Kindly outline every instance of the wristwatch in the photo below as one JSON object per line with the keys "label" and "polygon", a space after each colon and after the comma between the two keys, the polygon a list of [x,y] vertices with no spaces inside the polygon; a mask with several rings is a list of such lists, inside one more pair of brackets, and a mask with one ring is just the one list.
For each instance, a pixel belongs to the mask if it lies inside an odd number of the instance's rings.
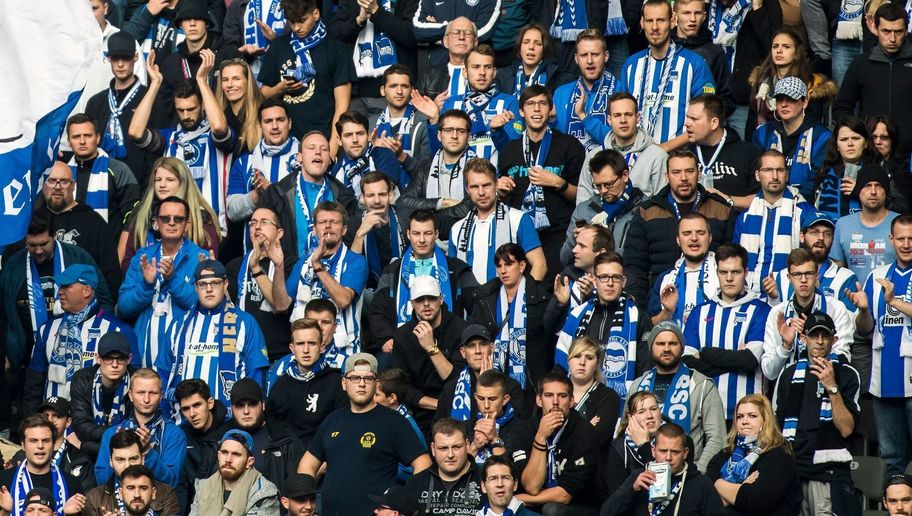
{"label": "wristwatch", "polygon": [[828,393],[832,395],[834,395],[838,393],[839,391],[838,386],[833,385],[835,386],[828,388],[827,389]]}
{"label": "wristwatch", "polygon": [[427,352],[428,356],[431,357],[439,353],[440,353],[440,351],[439,347],[435,345],[436,346],[431,347]]}

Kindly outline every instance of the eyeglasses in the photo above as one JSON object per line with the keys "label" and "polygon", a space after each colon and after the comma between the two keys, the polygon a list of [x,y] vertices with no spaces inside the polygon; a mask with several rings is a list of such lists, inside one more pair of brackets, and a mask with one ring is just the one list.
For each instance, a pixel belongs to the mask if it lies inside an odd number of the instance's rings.
{"label": "eyeglasses", "polygon": [[156,217],[159,222],[170,225],[171,224],[184,224],[187,220],[187,216],[176,216],[164,215],[160,215]]}
{"label": "eyeglasses", "polygon": [[377,380],[377,376],[373,375],[352,375],[354,374],[345,376],[346,379],[351,382],[357,384],[362,384],[360,383],[369,384],[374,382]]}
{"label": "eyeglasses", "polygon": [[251,219],[248,223],[249,226],[255,228],[264,225],[271,225],[277,228],[279,228],[278,224],[272,220],[266,219],[254,220],[256,219]]}
{"label": "eyeglasses", "polygon": [[620,180],[621,176],[617,176],[614,180],[607,182],[603,182],[599,183],[593,182],[593,187],[595,190],[600,192],[604,190],[605,191],[610,190]]}
{"label": "eyeglasses", "polygon": [[220,286],[224,283],[224,280],[218,279],[217,280],[205,281],[200,281],[196,282],[196,287],[201,290],[208,290],[216,288]]}
{"label": "eyeglasses", "polygon": [[106,356],[101,358],[102,362],[106,365],[112,365],[114,362],[123,364],[128,361],[129,357],[121,355],[115,356]]}
{"label": "eyeglasses", "polygon": [[817,271],[813,272],[790,272],[788,273],[791,278],[798,280],[809,280],[812,278],[817,276]]}
{"label": "eyeglasses", "polygon": [[776,168],[770,167],[764,167],[766,168],[761,168],[760,167],[759,172],[766,174],[776,173],[779,174],[785,174],[787,171],[787,169],[783,167]]}
{"label": "eyeglasses", "polygon": [[605,284],[620,283],[625,279],[625,275],[617,275],[603,274],[601,275],[597,275],[596,278],[598,282]]}
{"label": "eyeglasses", "polygon": [[66,188],[70,186],[74,182],[72,179],[68,179],[64,178],[65,179],[48,178],[45,183],[52,188]]}
{"label": "eyeglasses", "polygon": [[439,129],[443,134],[448,135],[457,134],[462,136],[469,133],[469,129],[464,128],[447,127]]}
{"label": "eyeglasses", "polygon": [[464,37],[469,38],[475,36],[475,31],[471,29],[455,29],[448,32],[447,31],[447,35],[459,37]]}
{"label": "eyeglasses", "polygon": [[493,475],[487,477],[486,481],[492,481],[496,483],[505,482],[509,482],[513,481],[514,476],[510,475]]}
{"label": "eyeglasses", "polygon": [[550,102],[546,100],[537,101],[529,100],[524,103],[523,106],[525,108],[536,108],[534,107],[543,108],[550,108]]}

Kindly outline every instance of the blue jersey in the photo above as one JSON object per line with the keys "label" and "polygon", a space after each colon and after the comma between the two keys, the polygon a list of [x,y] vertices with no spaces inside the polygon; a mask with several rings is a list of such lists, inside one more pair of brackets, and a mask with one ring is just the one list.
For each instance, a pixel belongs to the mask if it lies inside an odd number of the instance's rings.
{"label": "blue jersey", "polygon": [[901,269],[894,262],[877,268],[866,278],[864,290],[869,300],[869,312],[875,323],[872,341],[872,363],[870,393],[874,396],[885,398],[909,398],[912,394],[912,318],[886,303],[883,296],[883,288],[875,279],[886,279],[894,284],[894,296],[907,302],[912,302],[912,268]]}
{"label": "blue jersey", "polygon": [[[510,140],[519,138],[524,129],[516,97],[502,93],[497,93],[483,106],[474,106],[466,101],[466,96],[452,96],[448,98],[441,109],[442,113],[451,109],[461,110],[467,113],[472,121],[469,140],[469,149],[475,152],[476,156],[487,159],[497,166],[497,149]],[[491,119],[505,111],[511,111],[514,115],[514,121],[506,124],[501,130],[495,131],[490,128]],[[428,126],[428,138],[431,154],[435,153],[441,148],[436,125]]]}
{"label": "blue jersey", "polygon": [[703,58],[697,54],[672,43],[664,59],[658,60],[651,57],[649,48],[630,56],[623,64],[618,90],[628,92],[636,98],[641,116],[641,124],[657,143],[662,143],[683,134],[687,106],[692,98],[707,93],[715,93],[715,86],[712,74]]}
{"label": "blue jersey", "polygon": [[[529,215],[520,210],[504,206],[506,210],[504,220],[497,220],[497,210],[484,220],[477,219],[474,209],[464,218],[458,221],[452,226],[449,237],[448,256],[458,258],[466,262],[471,268],[479,284],[484,284],[497,276],[493,257],[497,248],[506,243],[516,243],[527,253],[542,246],[533,222]],[[466,227],[470,217],[472,221],[468,230],[470,234],[466,235]],[[506,224],[507,228],[499,228],[500,224]],[[465,244],[464,249],[460,249],[461,242]]]}

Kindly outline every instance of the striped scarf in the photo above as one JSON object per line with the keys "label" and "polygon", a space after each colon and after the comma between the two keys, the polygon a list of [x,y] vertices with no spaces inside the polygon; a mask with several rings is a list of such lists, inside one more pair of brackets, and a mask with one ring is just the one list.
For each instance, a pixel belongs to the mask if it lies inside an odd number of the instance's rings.
{"label": "striped scarf", "polygon": [[312,381],[326,366],[325,358],[325,354],[321,354],[315,363],[311,366],[307,372],[302,373],[296,362],[294,363],[283,372],[285,374],[300,382],[305,383]]}
{"label": "striped scarf", "polygon": [[[154,50],[161,55],[161,50],[166,48],[170,52],[176,52],[179,45],[185,40],[185,35],[182,29],[178,26],[172,24],[173,17],[170,19],[163,16],[159,16],[156,22],[152,23],[146,36],[140,43],[140,47],[143,54],[144,61],[148,62],[150,51]],[[169,12],[167,9],[160,13]]]}
{"label": "striped scarf", "polygon": [[661,293],[668,285],[674,285],[678,293],[678,302],[672,318],[678,325],[683,326],[688,315],[694,307],[708,300],[719,289],[718,276],[716,270],[717,265],[714,254],[711,250],[704,258],[698,272],[697,285],[692,288],[688,284],[687,263],[683,255],[676,261],[672,269],[663,278],[659,289]]}
{"label": "striped scarf", "polygon": [[[640,93],[638,100],[642,107],[641,112],[645,111],[645,129],[647,133],[652,134],[657,126],[658,120],[663,108],[663,98],[670,82],[670,76],[675,64],[675,60],[679,49],[673,40],[669,40],[668,47],[665,58],[660,61],[651,57],[651,50],[648,50],[646,56],[647,62],[643,69],[643,74]],[[660,79],[656,92],[651,92],[650,70],[649,61],[652,61],[661,66]],[[650,104],[648,97],[650,93],[654,93],[655,97]]]}
{"label": "striped scarf", "polygon": [[369,141],[361,156],[357,158],[350,158],[343,149],[340,159],[337,161],[335,171],[331,174],[346,187],[354,192],[356,197],[361,197],[361,179],[364,174],[377,169],[371,156],[373,148]]}
{"label": "striped scarf", "polygon": [[723,480],[731,483],[740,484],[744,482],[749,475],[752,466],[764,451],[757,445],[757,436],[748,436],[738,435],[735,441],[735,445],[731,455],[728,460],[724,463],[720,473]]}
{"label": "striped scarf", "polygon": [[[663,415],[670,421],[677,424],[687,432],[691,430],[691,415],[690,390],[692,378],[690,370],[682,361],[679,365],[666,393],[664,400],[660,403]],[[638,387],[638,391],[645,391],[654,392],[657,371],[655,367],[645,373]]]}
{"label": "striped scarf", "polygon": [[721,0],[711,0],[707,20],[708,27],[713,36],[713,43],[720,45],[725,52],[729,69],[732,69],[738,34],[752,6],[751,0],[737,0],[727,7],[720,5]]}
{"label": "striped scarf", "polygon": [[493,368],[506,373],[511,378],[517,381],[524,390],[527,386],[527,373],[526,369],[527,357],[526,343],[527,331],[526,277],[522,277],[512,303],[508,301],[506,289],[502,285],[499,292],[496,310],[496,321],[501,330],[494,338],[493,362]]}
{"label": "striped scarf", "polygon": [[[416,276],[429,275],[437,279],[447,308],[451,311],[455,310],[452,288],[450,284],[450,277],[447,258],[443,250],[435,246],[429,271],[417,271],[416,266],[416,261],[412,247],[408,246],[400,262],[399,277],[395,300],[397,319],[397,327],[401,327],[412,319],[413,308],[410,302],[410,290],[412,282]],[[418,274],[422,272],[426,274]]]}
{"label": "striped scarf", "polygon": [[[246,311],[247,300],[248,294],[247,289],[249,283],[251,287],[250,295],[251,301],[260,300],[259,309],[264,312],[270,313],[274,313],[274,309],[264,297],[255,279],[251,277],[250,270],[250,261],[251,253],[249,250],[243,257],[238,275],[237,296],[237,305],[240,310]],[[270,259],[268,267],[267,276],[270,282],[273,281],[275,273],[275,264]]]}
{"label": "striped scarf", "polygon": [[[369,18],[364,27],[359,33],[353,49],[353,57],[357,78],[374,77],[380,77],[387,68],[397,62],[397,54],[395,46],[387,34],[376,27]],[[379,7],[386,13],[393,13],[391,0],[378,0]]]}
{"label": "striped scarf", "polygon": [[388,137],[399,138],[404,152],[410,156],[414,155],[413,144],[411,130],[415,123],[415,115],[416,111],[412,105],[408,104],[405,108],[401,121],[394,128],[392,124],[392,119],[389,112],[389,107],[385,108],[380,114],[375,125],[376,134]]}
{"label": "striped scarf", "polygon": [[[51,396],[59,394],[68,395],[70,382],[74,374],[84,367],[90,367],[94,364],[93,360],[97,343],[101,333],[99,326],[103,320],[101,316],[102,312],[95,313],[98,305],[97,299],[93,297],[86,307],[75,313],[66,312],[61,316],[59,325],[54,332],[44,335],[43,344],[47,346],[48,362],[46,392]],[[82,330],[89,320],[92,321],[85,336]],[[62,392],[56,392],[55,386],[64,387]],[[83,361],[86,355],[92,357]],[[36,345],[41,345],[41,341],[36,341]]]}
{"label": "striped scarf", "polygon": [[[513,241],[509,207],[500,201],[496,201],[495,212],[491,217],[491,222],[488,226],[488,232],[486,243],[488,250],[488,260],[486,276],[490,278],[490,272],[494,270],[494,251],[502,245]],[[467,215],[464,223],[456,239],[457,245],[457,257],[467,263],[471,267],[475,267],[474,255],[475,235],[477,215],[477,209],[473,208]]]}
{"label": "striped scarf", "polygon": [[165,156],[178,158],[185,162],[204,198],[210,205],[218,217],[222,230],[227,232],[226,205],[226,195],[229,170],[233,155],[223,153],[215,147],[208,120],[203,118],[195,129],[186,130],[180,125],[172,132],[165,150]]}
{"label": "striped scarf", "polygon": [[162,442],[163,436],[166,426],[166,420],[161,409],[158,409],[155,413],[144,425],[140,424],[134,414],[120,424],[118,430],[134,430],[143,426],[150,431],[150,438],[151,450],[162,451]]}
{"label": "striped scarf", "polygon": [[862,26],[862,18],[865,2],[862,0],[842,0],[840,3],[840,9],[838,15],[837,28],[835,38],[841,40],[862,40],[863,33]]}
{"label": "striped scarf", "polygon": [[[472,148],[467,148],[460,157],[453,165],[450,171],[450,175],[448,187],[449,197],[458,201],[462,201],[465,197],[465,191],[464,182],[461,176],[461,172],[464,168],[467,161],[477,156],[475,152]],[[444,192],[440,181],[441,173],[446,167],[443,161],[443,149],[435,154],[429,171],[425,194],[426,198],[431,199],[437,199],[441,198]]]}
{"label": "striped scarf", "polygon": [[125,419],[127,412],[126,396],[125,396],[127,388],[130,382],[130,375],[128,371],[115,387],[111,406],[109,411],[105,412],[102,402],[104,391],[102,380],[101,369],[96,372],[93,382],[93,393],[92,398],[94,423],[99,426],[106,427],[118,424]]}
{"label": "striped scarf", "polygon": [[125,144],[125,137],[120,118],[123,114],[124,110],[132,101],[137,94],[141,87],[140,81],[134,77],[134,84],[127,92],[123,100],[118,104],[117,99],[116,92],[113,86],[109,87],[108,94],[108,102],[110,113],[100,145],[101,149],[107,152],[109,156],[118,159],[122,159],[127,156],[127,152]]}
{"label": "striped scarf", "polygon": [[[39,328],[47,322],[49,318],[47,310],[47,305],[36,264],[31,254],[26,251],[25,255],[26,265],[25,263],[28,308],[33,332],[34,343],[39,341]],[[66,267],[64,260],[62,242],[54,241],[53,272],[55,277],[63,271]],[[59,300],[57,283],[53,281],[53,314],[58,315],[62,313]]]}
{"label": "striped scarf", "polygon": [[575,42],[578,35],[586,29],[587,29],[589,24],[586,6],[586,0],[558,0],[554,15],[554,20],[549,30],[551,36],[559,41],[568,43]]}
{"label": "striped scarf", "polygon": [[[616,91],[617,80],[609,71],[605,70],[598,82],[594,84],[592,90],[586,90],[585,110],[588,116],[596,119],[606,124],[608,123],[608,99]],[[571,93],[568,105],[569,119],[567,134],[575,137],[582,143],[588,152],[601,147],[603,143],[594,141],[586,130],[583,121],[579,119],[574,108],[580,97],[582,91],[586,88],[584,80],[581,76],[577,79],[576,84]]]}
{"label": "striped scarf", "polygon": [[[812,168],[812,161],[814,148],[814,127],[812,126],[805,130],[798,139],[798,142],[792,154],[792,162],[789,173],[789,184],[801,187],[805,184],[812,180],[812,176],[815,171]],[[767,149],[783,152],[783,147],[781,134],[774,128],[770,132],[769,139],[763,147]],[[808,193],[802,190],[803,195]]]}
{"label": "striped scarf", "polygon": [[514,77],[514,82],[513,95],[518,101],[522,92],[526,87],[533,85],[545,85],[548,80],[548,76],[544,66],[544,62],[539,62],[533,71],[527,77],[524,72],[524,66],[520,62],[516,67],[516,71]]}
{"label": "striped scarf", "polygon": [[[542,186],[536,185],[530,179],[521,203],[521,209],[531,217],[537,230],[548,229],[551,224],[547,214],[544,198],[544,190]],[[527,168],[538,167],[543,168],[549,152],[552,138],[552,130],[548,127],[540,142],[538,152],[533,155],[532,150],[532,143],[527,131],[523,132],[522,139],[522,148],[524,160]]]}
{"label": "striped scarf", "polygon": [[[32,482],[31,476],[27,468],[28,461],[23,461],[18,467],[13,477],[13,484],[11,488],[13,499],[13,516],[25,515],[25,507],[27,500],[26,496],[31,491],[34,486]],[[55,504],[55,516],[64,516],[64,506],[69,497],[69,493],[67,483],[64,474],[57,465],[51,464],[50,467],[51,481]]]}
{"label": "striped scarf", "polygon": [[317,73],[312,60],[309,50],[322,42],[328,32],[322,19],[318,19],[311,31],[305,38],[301,39],[293,32],[290,33],[290,44],[296,56],[296,67],[294,70],[294,76],[296,80],[304,84],[304,89],[308,88],[315,77]]}
{"label": "striped scarf", "polygon": [[[109,156],[101,147],[97,151],[98,154],[93,162],[86,191],[85,203],[101,216],[107,223],[109,215],[109,189],[110,185],[109,176],[111,173],[109,167]],[[68,163],[73,173],[73,181],[77,180],[78,163],[74,154]]]}
{"label": "striped scarf", "polygon": [[253,45],[258,48],[264,49],[268,47],[270,43],[256,23],[256,20],[260,20],[266,25],[273,29],[279,36],[283,33],[286,23],[283,9],[279,0],[250,0],[246,7],[244,14],[243,37],[243,41],[245,45]]}
{"label": "striped scarf", "polygon": [[570,418],[566,417],[562,426],[548,439],[547,443],[546,458],[547,456],[546,469],[545,487],[551,488],[557,486],[560,466],[557,460],[557,447],[566,428]]}
{"label": "striped scarf", "polygon": [[769,206],[764,199],[762,191],[758,193],[745,213],[741,215],[740,236],[739,242],[748,252],[748,271],[752,273],[750,284],[754,285],[754,290],[758,289],[761,281],[771,273],[785,268],[787,257],[791,250],[800,247],[800,226],[801,210],[797,205],[803,201],[800,195],[794,195],[790,188],[786,188],[783,196],[777,205]]}
{"label": "striped scarf", "polygon": [[247,192],[253,190],[252,180],[256,170],[260,170],[271,183],[277,183],[293,171],[293,166],[296,159],[296,154],[299,147],[299,141],[294,136],[290,136],[282,145],[269,145],[262,139],[250,155],[247,162],[248,166],[245,171],[245,181]]}
{"label": "striped scarf", "polygon": [[[806,355],[806,344],[801,337],[801,333],[797,333],[795,338],[796,344],[793,348],[792,356],[788,361],[798,360],[802,355]],[[814,297],[813,306],[810,312],[818,312],[827,313],[827,304],[826,297],[817,290]],[[784,319],[788,324],[790,319],[798,317],[798,313],[795,308],[794,295],[783,312]]]}
{"label": "striped scarf", "polygon": [[[806,352],[802,351],[801,358],[797,361],[790,381],[791,385],[787,402],[783,410],[784,418],[782,433],[787,440],[794,443],[797,435],[802,404],[804,400],[804,385],[809,369],[809,362]],[[824,423],[833,421],[832,410],[832,404],[827,390],[818,381],[817,398],[820,402],[819,413],[819,421]],[[832,353],[828,357],[829,361],[834,361],[834,366],[838,368],[838,357]],[[809,380],[817,382],[817,378],[812,375]]]}
{"label": "striped scarf", "polygon": [[[296,181],[295,196],[295,212],[297,255],[302,256],[310,254],[311,250],[316,248],[318,241],[317,237],[313,230],[312,210],[320,203],[335,200],[329,182],[326,178],[318,185],[305,181],[303,171],[301,171]],[[319,187],[311,197],[308,193]]]}

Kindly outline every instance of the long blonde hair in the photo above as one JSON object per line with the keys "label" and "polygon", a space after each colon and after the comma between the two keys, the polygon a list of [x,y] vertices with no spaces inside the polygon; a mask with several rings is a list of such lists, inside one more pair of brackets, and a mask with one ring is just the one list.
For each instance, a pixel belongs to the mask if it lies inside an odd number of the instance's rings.
{"label": "long blonde hair", "polygon": [[653,398],[658,405],[659,401],[657,397],[652,391],[638,391],[629,395],[622,418],[617,431],[616,437],[622,436],[625,432],[628,425],[630,417],[634,414],[643,401],[647,398]]}
{"label": "long blonde hair", "polygon": [[[766,397],[761,394],[750,394],[743,397],[737,404],[735,411],[737,415],[737,410],[741,405],[749,403],[755,406],[759,411],[763,421],[759,434],[756,441],[759,448],[766,451],[779,447],[783,447],[787,453],[792,454],[791,444],[784,438],[779,428],[774,415],[770,401]],[[737,428],[737,421],[735,421],[729,431],[727,439],[727,444],[725,448],[726,453],[731,453],[734,449],[736,440],[739,434]]]}
{"label": "long blonde hair", "polygon": [[582,336],[573,340],[568,352],[568,361],[579,356],[585,351],[592,351],[595,355],[596,359],[595,376],[595,381],[602,382],[604,377],[600,365],[604,360],[604,352],[598,342],[589,336]]}
{"label": "long blonde hair", "polygon": [[238,139],[240,149],[251,150],[260,142],[261,134],[258,117],[258,107],[264,101],[250,67],[243,59],[230,59],[221,63],[219,67],[219,84],[215,91],[216,99],[223,110],[231,109],[230,102],[221,88],[222,73],[228,66],[237,66],[242,68],[242,75],[246,76],[247,84],[244,94],[242,107],[238,114],[241,119],[242,125]]}
{"label": "long blonde hair", "polygon": [[[156,160],[151,168],[152,175],[142,200],[134,212],[133,239],[137,250],[147,245],[147,237],[151,222],[153,207],[158,201],[155,192],[155,176],[159,168],[166,170],[178,178],[179,186],[177,196],[185,200],[189,206],[187,236],[191,241],[204,248],[212,247],[217,242],[210,242],[204,227],[204,222],[210,222],[215,226],[216,234],[220,232],[218,219],[212,207],[203,197],[187,166],[182,160],[172,157],[161,157]],[[209,221],[204,221],[203,211],[208,217]]]}

